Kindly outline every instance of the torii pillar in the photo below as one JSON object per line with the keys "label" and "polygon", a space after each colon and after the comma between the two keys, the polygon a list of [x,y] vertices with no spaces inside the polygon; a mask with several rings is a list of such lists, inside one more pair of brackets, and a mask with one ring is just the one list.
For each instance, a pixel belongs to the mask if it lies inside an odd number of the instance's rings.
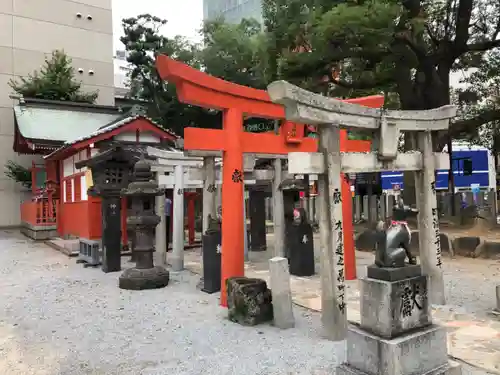
{"label": "torii pillar", "polygon": [[[287,154],[291,152],[316,152],[318,148],[316,139],[303,137],[304,125],[289,123],[282,125],[280,134],[258,133],[260,134],[244,132],[243,123],[244,116],[274,119],[285,119],[285,112],[283,106],[271,102],[267,92],[231,83],[206,74],[163,55],[157,57],[156,66],[161,78],[175,84],[179,101],[188,104],[223,111],[223,130],[188,128],[184,129],[184,150],[223,151],[222,238],[222,256],[221,305],[226,306],[226,291],[225,280],[231,277],[244,276],[243,199],[243,153],[266,154]],[[367,105],[380,107],[384,97],[378,96],[367,98]],[[357,103],[364,99],[356,99]]]}

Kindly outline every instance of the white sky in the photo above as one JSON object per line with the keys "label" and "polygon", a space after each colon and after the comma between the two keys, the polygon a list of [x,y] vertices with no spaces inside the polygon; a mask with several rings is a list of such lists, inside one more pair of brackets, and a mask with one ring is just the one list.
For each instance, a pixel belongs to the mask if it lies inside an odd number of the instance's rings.
{"label": "white sky", "polygon": [[134,17],[140,14],[147,13],[168,20],[164,32],[166,36],[183,35],[193,40],[200,41],[197,31],[200,29],[203,17],[203,0],[112,0],[113,12],[114,46],[114,50],[124,48],[119,39],[122,34],[121,21],[124,18]]}

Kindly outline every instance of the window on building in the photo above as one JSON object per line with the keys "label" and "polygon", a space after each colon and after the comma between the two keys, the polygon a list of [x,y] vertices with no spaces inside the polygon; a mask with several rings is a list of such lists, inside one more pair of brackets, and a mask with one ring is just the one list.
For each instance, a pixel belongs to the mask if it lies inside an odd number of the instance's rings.
{"label": "window on building", "polygon": [[81,201],[81,177],[79,176],[74,179],[74,201],[77,202]]}
{"label": "window on building", "polygon": [[39,189],[44,187],[47,177],[46,171],[43,169],[44,170],[40,170],[36,171],[36,175],[35,179],[36,183],[36,187]]}
{"label": "window on building", "polygon": [[463,174],[464,176],[468,176],[472,175],[473,169],[472,160],[470,159],[464,159],[463,162]]}
{"label": "window on building", "polygon": [[65,179],[65,201],[68,202],[72,202],[72,181],[71,179],[67,179],[66,181]]}

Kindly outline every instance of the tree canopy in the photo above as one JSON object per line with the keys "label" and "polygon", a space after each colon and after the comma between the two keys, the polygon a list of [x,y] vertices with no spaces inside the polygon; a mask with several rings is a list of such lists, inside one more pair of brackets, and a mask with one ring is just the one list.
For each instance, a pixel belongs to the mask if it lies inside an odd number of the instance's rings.
{"label": "tree canopy", "polygon": [[213,75],[233,82],[254,87],[265,88],[260,68],[261,44],[260,24],[251,20],[243,22],[239,25],[230,25],[220,21],[205,23],[201,31],[204,46],[193,43],[182,37],[168,38],[162,35],[161,30],[167,21],[148,14],[122,20],[124,35],[121,40],[125,47],[132,70],[130,74],[131,89],[130,96],[143,100],[149,116],[164,126],[182,135],[185,127],[190,126],[212,128],[221,128],[222,118],[219,112],[179,103],[175,92],[175,86],[161,80],[154,65],[157,54],[164,54]]}
{"label": "tree canopy", "polygon": [[[161,28],[166,21],[148,14],[123,20],[124,36],[122,40],[129,54],[128,60],[132,65],[133,95],[148,102],[148,113],[163,124],[181,133],[184,126],[220,127],[220,113],[183,105],[177,102],[174,88],[160,80],[154,68],[154,57],[159,53],[164,53],[215,76],[237,83],[258,88],[265,88],[268,83],[276,79],[286,79],[300,86],[325,95],[339,97],[353,97],[379,93],[386,94],[386,106],[410,110],[434,108],[454,102],[459,103],[462,110],[452,129],[452,136],[472,135],[483,124],[493,124],[500,119],[497,102],[498,93],[491,87],[497,87],[499,63],[500,2],[491,0],[363,0],[358,1],[326,0],[263,0],[263,28],[254,20],[244,20],[238,25],[229,25],[220,20],[203,24],[201,31],[203,45],[194,44],[181,37],[167,38],[161,35]],[[450,85],[450,73],[457,71],[469,72],[472,68],[474,73],[467,75],[468,89],[452,92]],[[438,142],[443,145],[447,137]]]}
{"label": "tree canopy", "polygon": [[[500,30],[500,2],[490,0],[377,0],[355,1],[283,0],[267,0],[273,5],[276,15],[276,28],[281,40],[292,36],[298,47],[287,51],[281,57],[279,63],[281,75],[304,86],[311,82],[310,89],[317,91],[324,89],[319,83],[327,83],[330,94],[362,95],[370,91],[395,92],[401,108],[410,110],[435,108],[450,103],[450,72],[477,67],[483,68],[498,56],[497,48],[500,44],[497,38]],[[464,121],[458,121],[454,128],[454,135],[473,130],[493,116],[490,112],[487,116],[483,110]],[[476,92],[480,94],[487,82],[476,79]],[[490,70],[487,74],[498,75],[498,70]]]}
{"label": "tree canopy", "polygon": [[98,91],[86,93],[82,91],[82,83],[75,78],[75,72],[70,58],[63,51],[54,50],[50,58],[46,58],[44,64],[39,71],[36,71],[26,77],[10,80],[9,85],[16,93],[28,98],[33,98],[74,102],[94,103],[98,97]]}

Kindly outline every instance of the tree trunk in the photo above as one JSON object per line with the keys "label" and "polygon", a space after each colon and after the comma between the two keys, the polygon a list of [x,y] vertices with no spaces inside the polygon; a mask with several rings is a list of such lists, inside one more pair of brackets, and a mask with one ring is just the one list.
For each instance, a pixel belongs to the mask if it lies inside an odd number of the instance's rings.
{"label": "tree trunk", "polygon": [[[399,87],[399,91],[406,90],[403,96],[400,92],[401,104],[401,110],[421,110],[437,108],[450,103],[449,86],[449,77],[450,67],[439,67],[432,75],[424,74],[423,71],[417,71],[412,87]],[[404,172],[403,181],[404,187],[403,194],[403,198],[406,204],[411,205],[416,205],[415,181],[413,172]],[[404,151],[416,150],[416,140],[411,133],[404,134],[405,144]],[[441,151],[444,146],[443,142],[448,140],[449,134],[445,134],[444,138],[436,139],[434,143],[435,151]]]}

